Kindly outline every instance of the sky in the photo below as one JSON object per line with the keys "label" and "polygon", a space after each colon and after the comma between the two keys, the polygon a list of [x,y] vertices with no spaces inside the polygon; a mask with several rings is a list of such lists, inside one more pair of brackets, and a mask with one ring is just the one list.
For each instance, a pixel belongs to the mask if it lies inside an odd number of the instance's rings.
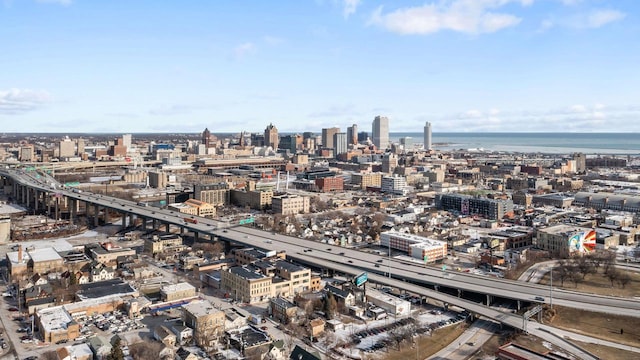
{"label": "sky", "polygon": [[379,0],[217,0],[156,1],[138,0],[0,0],[0,132],[182,132],[261,132],[272,122],[280,132],[318,131],[325,127],[358,125],[359,129],[370,132],[375,115],[388,116],[392,132],[421,132],[426,121],[432,122],[433,132],[640,132],[640,1],[634,0]]}

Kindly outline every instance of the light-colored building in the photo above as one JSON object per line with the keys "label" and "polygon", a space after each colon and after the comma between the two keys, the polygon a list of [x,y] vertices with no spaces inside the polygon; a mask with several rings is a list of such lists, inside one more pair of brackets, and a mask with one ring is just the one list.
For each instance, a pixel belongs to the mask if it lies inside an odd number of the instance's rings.
{"label": "light-colored building", "polygon": [[193,334],[196,345],[209,348],[214,345],[219,337],[223,335],[225,328],[225,313],[221,310],[214,307],[210,302],[206,301],[192,302],[183,306],[183,318],[185,325],[190,327],[194,330]]}
{"label": "light-colored building", "polygon": [[251,265],[239,266],[233,267],[221,272],[221,286],[223,290],[229,291],[231,296],[236,300],[252,304],[267,301],[273,296],[272,283],[272,278],[263,274],[255,267]]}
{"label": "light-colored building", "polygon": [[73,340],[79,336],[80,326],[63,306],[59,306],[38,310],[35,315],[35,322],[40,330],[40,334],[44,342],[53,343],[60,341],[66,341]]}
{"label": "light-colored building", "polygon": [[167,206],[168,210],[176,211],[183,214],[190,215],[198,215],[198,209],[195,207],[185,203],[172,203]]}
{"label": "light-colored building", "polygon": [[71,138],[65,137],[66,138],[59,142],[59,158],[65,158],[74,157],[75,155],[75,142],[70,139]]}
{"label": "light-colored building", "polygon": [[194,195],[195,199],[211,204],[215,206],[221,206],[229,204],[230,198],[230,192],[228,183],[224,182],[213,184],[196,184],[194,187]]}
{"label": "light-colored building", "polygon": [[423,260],[424,260],[424,256],[427,256],[427,261],[431,262],[443,259],[447,253],[447,243],[442,241],[427,238],[421,236],[393,231],[387,231],[380,234],[380,247],[388,247],[405,252],[410,256]]}
{"label": "light-colored building", "polygon": [[360,188],[364,190],[368,187],[381,187],[382,175],[381,173],[357,173],[352,175],[351,180],[352,184],[357,184]]}
{"label": "light-colored building", "polygon": [[405,177],[396,175],[394,176],[386,176],[382,177],[381,184],[381,192],[386,193],[400,195],[406,195],[409,189],[408,188]]}
{"label": "light-colored building", "polygon": [[535,244],[538,248],[549,251],[554,254],[559,255],[578,253],[587,253],[595,249],[596,243],[596,232],[591,229],[569,225],[561,224],[546,228],[542,228],[537,231]]}
{"label": "light-colored building", "polygon": [[170,252],[175,253],[183,251],[187,247],[183,243],[182,237],[176,234],[167,234],[163,235],[154,235],[150,238],[144,238],[144,245],[145,251],[152,254],[156,254],[166,252]]}
{"label": "light-colored building", "polygon": [[274,296],[291,296],[301,292],[310,290],[311,284],[311,270],[302,266],[291,263],[283,260],[273,262],[275,273],[279,278],[272,279]]}
{"label": "light-colored building", "polygon": [[389,121],[387,117],[381,116],[376,116],[373,121],[372,126],[373,143],[377,148],[381,150],[385,150],[389,145]]}
{"label": "light-colored building", "polygon": [[424,128],[424,149],[428,151],[432,149],[432,133],[431,124],[430,122],[426,122]]}
{"label": "light-colored building", "polygon": [[308,213],[310,206],[310,198],[306,196],[293,195],[289,194],[274,196],[272,198],[272,210],[274,214],[291,215],[299,214],[304,213]]}
{"label": "light-colored building", "polygon": [[231,190],[231,202],[240,207],[248,206],[253,209],[261,210],[267,207],[272,204],[273,191],[269,190]]}
{"label": "light-colored building", "polygon": [[184,204],[194,207],[197,211],[195,215],[203,217],[211,217],[215,216],[216,212],[216,207],[208,203],[199,200],[193,199],[189,199],[184,202]]}
{"label": "light-colored building", "polygon": [[167,302],[186,299],[192,298],[196,296],[196,288],[192,285],[186,282],[182,282],[177,284],[166,285],[161,288],[160,293],[161,300]]}
{"label": "light-colored building", "polygon": [[367,301],[372,303],[377,306],[383,309],[390,315],[398,317],[402,317],[409,316],[411,312],[411,304],[409,301],[403,300],[392,295],[385,293],[378,292],[377,290],[371,289],[367,289],[366,296]]}
{"label": "light-colored building", "polygon": [[340,132],[340,128],[336,127],[332,127],[334,128],[323,128],[321,137],[322,145],[325,148],[329,148],[333,149],[334,147],[334,134]]}
{"label": "light-colored building", "polygon": [[163,172],[153,171],[148,172],[149,186],[153,188],[164,189],[168,184],[168,174],[167,174]]}

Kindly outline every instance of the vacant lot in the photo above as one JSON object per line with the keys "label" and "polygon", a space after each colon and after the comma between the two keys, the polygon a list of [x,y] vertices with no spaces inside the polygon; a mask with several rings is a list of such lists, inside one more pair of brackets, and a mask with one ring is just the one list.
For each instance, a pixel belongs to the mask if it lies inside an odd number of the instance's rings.
{"label": "vacant lot", "polygon": [[[640,273],[624,271],[630,276],[631,280],[624,288],[620,287],[615,281],[613,287],[609,279],[600,270],[598,273],[592,274],[588,274],[583,281],[576,284],[570,280],[564,280],[564,287],[556,276],[554,276],[553,283],[553,287],[562,288],[583,292],[604,295],[624,297],[640,297]],[[541,279],[540,284],[549,285],[550,279],[549,273]]]}
{"label": "vacant lot", "polygon": [[[418,359],[425,359],[434,354],[452,342],[465,331],[467,327],[463,325],[457,325],[435,330],[432,336],[426,335],[420,337],[419,344],[419,350]],[[381,357],[386,360],[399,360],[416,359],[416,349],[409,343],[404,342],[400,347],[402,349],[398,352],[395,348],[389,350],[388,355]]]}
{"label": "vacant lot", "polygon": [[631,352],[605,346],[598,345],[576,341],[573,342],[595,355],[604,360],[635,360],[640,358],[640,353]]}
{"label": "vacant lot", "polygon": [[[558,313],[551,323],[554,326],[578,333],[589,335],[593,337],[633,346],[639,346],[640,342],[640,318],[628,316],[620,316],[608,314],[585,311],[586,310],[554,306]],[[623,334],[620,334],[620,329],[623,329]]]}

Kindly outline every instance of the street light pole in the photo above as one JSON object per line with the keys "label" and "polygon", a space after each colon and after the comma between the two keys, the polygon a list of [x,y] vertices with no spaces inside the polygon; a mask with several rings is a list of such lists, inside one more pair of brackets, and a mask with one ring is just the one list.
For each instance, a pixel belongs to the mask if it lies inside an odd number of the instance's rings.
{"label": "street light pole", "polygon": [[389,237],[388,242],[388,277],[391,278],[390,267],[390,260],[391,248],[390,244],[391,240],[391,237]]}
{"label": "street light pole", "polygon": [[550,294],[550,300],[549,305],[550,303],[550,308],[553,309],[553,297],[552,293],[553,287],[553,267],[551,268],[550,277],[550,290],[549,288]]}

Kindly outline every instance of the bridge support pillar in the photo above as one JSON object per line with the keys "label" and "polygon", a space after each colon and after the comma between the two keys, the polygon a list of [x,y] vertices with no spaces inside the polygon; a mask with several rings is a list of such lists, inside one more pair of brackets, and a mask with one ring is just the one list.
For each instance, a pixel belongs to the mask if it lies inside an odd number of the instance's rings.
{"label": "bridge support pillar", "polygon": [[493,298],[491,295],[488,294],[486,295],[487,299],[487,304],[485,305],[489,306],[491,305]]}
{"label": "bridge support pillar", "polygon": [[459,298],[462,297],[463,291],[462,289],[458,289],[458,296]]}
{"label": "bridge support pillar", "polygon": [[127,226],[127,213],[122,213],[121,220],[121,229],[124,230]]}
{"label": "bridge support pillar", "polygon": [[134,214],[130,214],[129,217],[129,222],[130,226],[134,227],[135,229],[136,223],[136,216]]}
{"label": "bridge support pillar", "polygon": [[199,232],[195,231],[194,232],[194,242],[198,242],[199,240]]}
{"label": "bridge support pillar", "polygon": [[165,230],[168,234],[170,231],[170,225],[171,224],[167,223],[165,225]]}
{"label": "bridge support pillar", "polygon": [[152,229],[155,230],[158,228],[158,221],[157,219],[153,219],[152,222]]}
{"label": "bridge support pillar", "polygon": [[30,206],[30,192],[29,188],[25,186],[24,188],[25,200],[24,202],[27,208],[27,210]]}
{"label": "bridge support pillar", "polygon": [[76,220],[77,212],[77,208],[78,204],[77,200],[69,198],[69,218],[70,224],[74,224]]}
{"label": "bridge support pillar", "polygon": [[439,286],[438,285],[434,285],[434,289],[437,293],[439,290]]}
{"label": "bridge support pillar", "polygon": [[[93,213],[94,227],[98,227],[99,225],[100,210],[100,206],[97,204],[95,204],[94,207]],[[105,207],[105,211],[106,213],[106,209]]]}
{"label": "bridge support pillar", "polygon": [[34,214],[37,214],[39,209],[39,202],[41,193],[37,190],[34,190]]}
{"label": "bridge support pillar", "polygon": [[521,309],[521,305],[522,305],[520,300],[517,300],[517,310],[520,311]]}

